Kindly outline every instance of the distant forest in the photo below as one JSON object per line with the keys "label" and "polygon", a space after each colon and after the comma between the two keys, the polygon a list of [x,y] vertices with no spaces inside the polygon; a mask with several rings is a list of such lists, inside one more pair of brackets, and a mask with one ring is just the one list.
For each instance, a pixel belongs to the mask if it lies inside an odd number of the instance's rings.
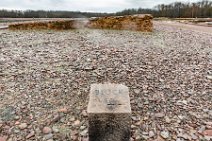
{"label": "distant forest", "polygon": [[113,15],[120,16],[124,15],[141,14],[151,14],[155,17],[159,17],[180,18],[197,18],[195,17],[202,18],[208,18],[208,17],[212,18],[212,1],[206,0],[204,0],[199,2],[193,3],[188,3],[178,2],[172,3],[167,5],[163,4],[158,5],[151,9],[145,9],[141,8],[135,9],[126,9],[120,12],[114,13],[92,13],[86,12],[58,11],[48,11],[40,10],[36,11],[32,10],[21,11],[17,10],[0,10],[0,18],[83,18],[109,16],[115,16]]}

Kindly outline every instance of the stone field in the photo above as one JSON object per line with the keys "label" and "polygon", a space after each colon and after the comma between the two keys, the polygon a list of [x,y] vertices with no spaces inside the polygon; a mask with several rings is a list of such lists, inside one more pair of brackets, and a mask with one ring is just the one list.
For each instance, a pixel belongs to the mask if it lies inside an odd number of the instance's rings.
{"label": "stone field", "polygon": [[162,25],[155,23],[153,33],[146,33],[131,31],[103,30],[90,29],[57,31],[52,30],[34,31],[20,31],[0,30],[0,141],[88,141],[88,124],[87,113],[88,97],[91,84],[108,82],[122,84],[126,85],[129,89],[132,112],[131,141],[210,141],[212,138],[212,34],[208,32],[195,31],[188,29],[166,25]]}

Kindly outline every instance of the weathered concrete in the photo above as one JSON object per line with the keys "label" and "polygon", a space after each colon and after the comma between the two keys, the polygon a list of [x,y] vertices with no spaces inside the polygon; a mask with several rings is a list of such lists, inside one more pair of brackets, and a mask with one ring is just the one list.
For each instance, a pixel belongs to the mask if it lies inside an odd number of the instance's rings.
{"label": "weathered concrete", "polygon": [[88,107],[89,132],[89,141],[129,141],[130,139],[131,114],[130,100],[129,95],[129,91],[127,87],[123,85],[117,84],[93,84],[92,86],[91,84],[90,97]]}

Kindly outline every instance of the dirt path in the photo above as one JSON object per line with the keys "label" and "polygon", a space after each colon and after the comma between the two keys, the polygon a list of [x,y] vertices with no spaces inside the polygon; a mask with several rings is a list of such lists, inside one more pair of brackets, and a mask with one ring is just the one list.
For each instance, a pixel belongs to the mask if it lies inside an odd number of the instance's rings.
{"label": "dirt path", "polygon": [[154,21],[155,26],[159,26],[163,25],[164,26],[174,26],[174,27],[186,29],[195,31],[202,32],[211,33],[212,35],[212,27],[201,26],[186,24],[176,22],[170,21]]}

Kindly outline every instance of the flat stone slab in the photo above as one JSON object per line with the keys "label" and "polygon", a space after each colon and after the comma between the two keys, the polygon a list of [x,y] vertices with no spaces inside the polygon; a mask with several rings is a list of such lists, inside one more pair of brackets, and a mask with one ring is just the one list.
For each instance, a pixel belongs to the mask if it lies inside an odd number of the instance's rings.
{"label": "flat stone slab", "polygon": [[126,86],[119,84],[92,84],[91,86],[90,93],[90,97],[88,107],[88,114],[89,132],[88,130],[89,136],[89,141],[129,141],[130,139],[131,116],[131,110],[129,92],[128,88]]}
{"label": "flat stone slab", "polygon": [[8,26],[0,26],[0,30],[8,29]]}

